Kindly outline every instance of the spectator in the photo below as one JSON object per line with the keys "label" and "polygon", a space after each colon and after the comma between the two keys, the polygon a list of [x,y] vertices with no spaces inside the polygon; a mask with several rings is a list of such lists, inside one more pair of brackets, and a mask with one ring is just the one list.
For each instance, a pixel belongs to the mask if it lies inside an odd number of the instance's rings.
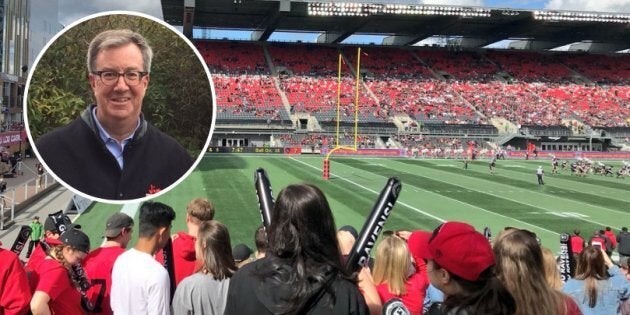
{"label": "spectator", "polygon": [[434,303],[426,314],[449,314],[464,313],[470,315],[514,314],[516,310],[515,300],[495,275],[494,267],[495,263],[493,251],[487,239],[468,224],[459,222],[446,222],[435,229],[427,244],[422,256],[428,260],[427,270],[431,283],[444,293],[444,302],[440,305]]}
{"label": "spectator", "polygon": [[329,205],[323,193],[317,187],[307,184],[294,184],[283,189],[279,194],[272,213],[272,221],[268,230],[269,247],[265,258],[250,263],[236,273],[231,280],[225,314],[244,314],[305,313],[310,312],[314,314],[367,314],[368,309],[354,281],[343,268],[337,243],[335,224]]}
{"label": "spectator", "polygon": [[[32,293],[34,292],[39,279],[38,269],[40,265],[48,255],[48,253],[44,251],[40,241],[40,246],[38,246],[34,249],[32,254],[25,267],[29,280],[29,285]],[[63,244],[60,239],[60,234],[51,217],[47,217],[43,225],[45,237],[43,241],[50,247],[58,246]],[[81,226],[73,225],[68,228],[79,228]]]}
{"label": "spectator", "polygon": [[574,278],[566,282],[563,288],[563,291],[573,297],[580,306],[585,315],[616,314],[621,301],[630,297],[630,282],[626,280],[618,267],[614,265],[602,247],[598,249],[593,246],[588,246],[578,255],[577,269]]}
{"label": "spectator", "polygon": [[31,299],[31,292],[29,288],[26,273],[17,255],[10,251],[0,247],[0,279],[0,314],[13,315],[24,315],[28,313],[29,309],[29,303]]}
{"label": "spectator", "polygon": [[[345,225],[338,229],[337,234],[337,238],[342,257],[342,261],[345,265],[350,254],[355,242],[358,237],[358,233],[356,229],[352,226],[348,225]],[[373,261],[372,263],[369,265],[373,265]]]}
{"label": "spectator", "polygon": [[542,251],[535,234],[525,230],[511,229],[503,234],[494,243],[494,252],[496,259],[496,271],[498,277],[512,295],[516,303],[516,315],[542,314],[547,315],[563,314],[568,315],[581,314],[578,306],[571,298],[550,287],[545,277],[545,269]]}
{"label": "spectator", "polygon": [[424,301],[423,302],[423,314],[428,314],[428,312],[430,308],[433,304],[440,305],[444,300],[444,293],[431,284],[429,282],[429,286],[427,288]]}
{"label": "spectator", "polygon": [[255,259],[261,259],[265,257],[268,246],[267,235],[264,226],[260,225],[262,226],[259,226],[255,233],[255,244],[256,246]]}
{"label": "spectator", "polygon": [[63,244],[51,247],[49,254],[41,263],[38,267],[37,272],[40,276],[30,304],[33,315],[48,314],[84,314],[81,305],[81,295],[77,287],[79,285],[72,278],[71,266],[79,264],[89,251],[90,243],[88,236],[79,230],[70,228],[61,235],[60,238]]}
{"label": "spectator", "polygon": [[[180,231],[176,234],[172,235],[172,243],[175,274],[175,283],[177,286],[182,279],[198,271],[202,264],[200,260],[196,260],[195,245],[199,225],[203,222],[208,221],[213,219],[215,212],[214,206],[209,200],[201,198],[196,198],[189,202],[186,209],[187,213],[185,219],[186,220],[187,232]],[[164,264],[164,255],[161,249],[154,255],[159,263]]]}
{"label": "spectator", "polygon": [[623,226],[620,232],[617,236],[616,238],[618,245],[618,250],[620,258],[620,259],[624,257],[630,257],[630,232],[628,232],[628,228]]}
{"label": "spectator", "polygon": [[415,268],[418,273],[423,273],[426,278],[428,284],[428,277],[426,271],[426,261],[421,257],[428,240],[431,236],[431,232],[422,231],[418,230],[410,233],[406,231],[397,231],[396,235],[407,241],[407,245],[411,254],[413,258]]}
{"label": "spectator", "polygon": [[376,251],[376,257],[373,276],[380,297],[383,304],[394,298],[400,298],[411,314],[422,315],[422,308],[426,290],[428,286],[428,282],[425,276],[421,273],[417,273],[412,263],[412,258],[405,241],[398,237],[394,236],[387,236],[379,244]]}
{"label": "spectator", "polygon": [[609,256],[611,255],[613,250],[616,249],[617,245],[617,242],[615,234],[612,231],[611,227],[607,226],[606,228],[605,226],[604,235],[610,240],[611,248],[611,254],[610,252]]}
{"label": "spectator", "polygon": [[417,273],[421,274],[425,279],[425,281],[428,285],[423,303],[423,313],[427,312],[431,305],[435,303],[442,303],[444,299],[444,294],[438,289],[432,285],[431,285],[428,277],[425,259],[422,258],[422,254],[425,252],[425,248],[428,241],[432,234],[429,232],[417,230],[419,231],[410,232],[403,230],[395,231],[395,235],[407,241],[407,245],[413,258],[415,268]]}
{"label": "spectator", "polygon": [[541,247],[542,252],[543,256],[544,272],[547,283],[552,289],[557,290],[561,290],[563,285],[558,266],[557,259],[554,254],[551,250],[545,247]]}
{"label": "spectator", "polygon": [[123,314],[168,314],[170,310],[170,287],[169,276],[165,268],[154,259],[153,255],[165,246],[170,237],[171,222],[175,219],[175,212],[170,206],[157,202],[145,202],[140,206],[139,223],[139,237],[135,246],[118,257],[115,262],[112,272],[111,306],[114,313]]}
{"label": "spectator", "polygon": [[[360,290],[364,297],[371,314],[375,315],[383,313],[383,305],[380,298],[370,270],[370,266],[373,266],[374,260],[370,257],[368,260],[368,267],[362,267],[358,274],[359,286]],[[354,227],[349,225],[345,225],[338,229],[337,234],[337,238],[342,259],[342,262],[345,266],[350,253],[358,237],[358,233]]]}
{"label": "spectator", "polygon": [[605,235],[603,230],[596,230],[593,235],[589,241],[589,245],[593,246],[598,245],[600,245],[605,251],[609,257],[612,253],[612,245],[609,238]]}
{"label": "spectator", "polygon": [[40,240],[43,236],[44,232],[43,227],[39,220],[39,216],[34,216],[33,221],[28,225],[31,229],[31,233],[29,238],[29,242],[28,249],[26,254],[26,258],[29,258],[34,248],[38,245]]}
{"label": "spectator", "polygon": [[113,314],[110,304],[110,299],[112,280],[112,272],[115,261],[125,250],[131,239],[134,222],[132,218],[126,214],[121,212],[117,212],[108,218],[105,225],[105,243],[88,254],[83,261],[83,266],[89,280],[92,285],[87,292],[88,297],[95,309],[101,311],[93,313],[100,314]]}
{"label": "spectator", "polygon": [[247,245],[240,243],[242,244],[237,244],[232,250],[234,261],[236,265],[239,269],[251,261],[250,256],[251,258],[252,251]]}
{"label": "spectator", "polygon": [[585,241],[580,235],[580,230],[578,229],[574,229],[573,233],[574,233],[570,238],[572,254],[575,260],[577,260],[577,258],[578,254],[582,251],[584,247]]}
{"label": "spectator", "polygon": [[43,187],[43,176],[45,171],[43,166],[41,163],[37,163],[36,165],[37,175],[37,179],[36,181],[38,189],[44,188]]}
{"label": "spectator", "polygon": [[174,315],[195,314],[222,315],[225,308],[230,279],[237,269],[232,252],[228,229],[218,221],[205,221],[200,224],[195,245],[198,258],[203,264],[198,272],[182,280],[176,290],[173,300]]}

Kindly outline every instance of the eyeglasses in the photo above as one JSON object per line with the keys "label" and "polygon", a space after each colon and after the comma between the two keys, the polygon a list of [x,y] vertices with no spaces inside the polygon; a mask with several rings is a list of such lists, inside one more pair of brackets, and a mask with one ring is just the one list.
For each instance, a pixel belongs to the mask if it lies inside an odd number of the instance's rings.
{"label": "eyeglasses", "polygon": [[118,81],[120,76],[123,76],[126,84],[130,86],[134,86],[139,84],[142,77],[148,75],[148,72],[138,71],[128,71],[121,73],[113,71],[93,71],[92,74],[99,76],[102,82],[106,85],[110,86],[115,85]]}

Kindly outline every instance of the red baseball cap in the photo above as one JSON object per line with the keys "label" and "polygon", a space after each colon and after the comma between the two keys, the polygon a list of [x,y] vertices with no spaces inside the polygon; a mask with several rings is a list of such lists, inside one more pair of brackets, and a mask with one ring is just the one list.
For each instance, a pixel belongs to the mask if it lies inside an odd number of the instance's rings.
{"label": "red baseball cap", "polygon": [[407,245],[417,266],[424,265],[423,257],[426,256],[428,240],[431,238],[432,234],[431,232],[423,231],[420,230],[412,232],[412,233],[407,241]]}
{"label": "red baseball cap", "polygon": [[433,260],[440,266],[450,272],[468,281],[476,281],[482,272],[495,264],[494,254],[489,242],[482,234],[476,231],[474,227],[466,223],[460,222],[446,222],[437,228],[431,237],[427,242],[426,250],[422,251],[422,258]]}

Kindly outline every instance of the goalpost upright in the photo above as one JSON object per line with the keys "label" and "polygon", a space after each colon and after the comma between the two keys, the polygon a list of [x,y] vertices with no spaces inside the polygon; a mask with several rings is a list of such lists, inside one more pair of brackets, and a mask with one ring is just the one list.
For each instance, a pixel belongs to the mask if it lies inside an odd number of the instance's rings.
{"label": "goalpost upright", "polygon": [[336,137],[335,147],[328,152],[325,157],[323,167],[323,179],[328,180],[330,173],[330,157],[334,151],[341,149],[345,149],[353,151],[357,151],[358,131],[358,116],[359,110],[358,101],[359,103],[360,64],[361,48],[358,46],[357,51],[356,83],[355,81],[354,124],[354,143],[353,147],[343,146],[340,145],[339,135],[340,131],[340,115],[341,105],[340,101],[341,93],[341,76],[342,58],[342,54],[339,52],[338,65],[338,77],[337,100],[337,114]]}

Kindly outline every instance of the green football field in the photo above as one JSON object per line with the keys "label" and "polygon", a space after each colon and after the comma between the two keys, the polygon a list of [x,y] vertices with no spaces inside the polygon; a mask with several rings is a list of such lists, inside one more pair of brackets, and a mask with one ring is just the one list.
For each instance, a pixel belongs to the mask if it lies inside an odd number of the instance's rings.
{"label": "green football field", "polygon": [[[229,228],[232,244],[244,243],[253,248],[254,232],[261,222],[253,179],[255,169],[262,167],[267,171],[275,197],[282,188],[291,183],[308,182],[316,185],[324,191],[333,210],[338,227],[349,224],[360,230],[388,177],[397,176],[402,182],[401,194],[384,228],[388,230],[405,229],[432,230],[443,221],[457,220],[472,223],[479,231],[488,226],[494,235],[506,226],[528,229],[537,234],[544,245],[557,252],[559,247],[559,234],[579,228],[587,240],[594,230],[610,226],[615,233],[623,226],[630,225],[630,178],[620,179],[591,174],[586,177],[571,176],[569,169],[557,175],[551,175],[550,161],[499,160],[494,174],[489,174],[488,161],[473,161],[465,171],[462,162],[454,160],[429,160],[394,158],[361,158],[331,157],[331,179],[322,180],[323,157],[317,156],[254,155],[240,154],[206,155],[191,175],[179,185],[156,200],[170,205],[177,211],[177,218],[173,225],[173,231],[185,230],[185,206],[192,198],[202,197],[210,199],[216,207],[216,218]],[[116,211],[121,211],[123,206],[97,203],[77,219],[90,236],[94,248],[100,244],[106,218]],[[545,186],[538,186],[535,171],[539,164],[545,169]],[[125,211],[136,210],[139,204],[127,204]],[[620,162],[610,162],[618,169]]]}

